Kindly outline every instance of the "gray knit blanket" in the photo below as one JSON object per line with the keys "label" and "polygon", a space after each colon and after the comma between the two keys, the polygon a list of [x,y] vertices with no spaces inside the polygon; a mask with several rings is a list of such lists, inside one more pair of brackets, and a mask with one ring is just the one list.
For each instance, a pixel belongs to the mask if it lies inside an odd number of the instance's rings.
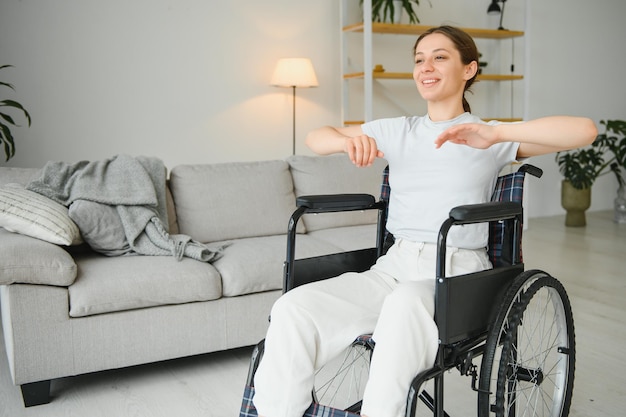
{"label": "gray knit blanket", "polygon": [[[110,159],[99,161],[83,161],[71,164],[62,162],[48,162],[42,170],[40,177],[31,182],[25,187],[68,207],[77,202],[86,201],[98,211],[98,205],[102,205],[103,213],[117,212],[123,233],[118,230],[110,230],[106,237],[110,242],[111,236],[120,236],[125,242],[113,242],[115,247],[129,247],[128,253],[143,255],[173,255],[179,260],[186,256],[200,261],[211,262],[218,258],[222,248],[213,248],[193,240],[190,236],[180,234],[172,235],[168,233],[168,223],[166,203],[166,169],[162,161],[156,158],[119,155]],[[105,246],[97,242],[89,242],[92,247]],[[112,255],[113,251],[103,252],[108,255]]]}

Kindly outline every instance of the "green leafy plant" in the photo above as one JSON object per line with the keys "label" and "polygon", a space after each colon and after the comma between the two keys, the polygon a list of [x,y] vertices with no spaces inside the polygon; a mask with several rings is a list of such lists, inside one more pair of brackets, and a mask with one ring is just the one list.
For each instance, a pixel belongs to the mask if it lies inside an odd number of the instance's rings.
{"label": "green leafy plant", "polygon": [[[388,20],[393,20],[394,13],[396,5],[395,5],[393,0],[372,0],[372,20],[375,22],[384,22]],[[419,0],[402,0],[402,7],[406,12],[409,17],[409,22],[413,24],[420,23],[420,21],[414,9],[414,5],[419,7]],[[362,6],[363,0],[359,1]],[[396,24],[400,22],[392,22]]]}
{"label": "green leafy plant", "polygon": [[596,139],[592,145],[602,150],[607,150],[612,154],[612,158],[607,161],[609,168],[615,175],[620,186],[624,186],[626,182],[626,121],[620,120],[609,120],[599,122],[605,126],[605,132],[598,135]]}
{"label": "green leafy plant", "polygon": [[[11,131],[11,126],[19,126],[10,114],[5,113],[4,108],[12,108],[21,111],[27,121],[29,127],[31,124],[31,118],[28,112],[19,102],[9,99],[0,100],[0,143],[3,145],[6,158],[6,162],[15,155],[15,144],[13,135]],[[7,87],[13,90],[15,90],[11,84],[0,81],[0,86]],[[0,65],[0,70],[5,68],[12,67],[11,65]]]}
{"label": "green leafy plant", "polygon": [[555,158],[559,166],[559,169],[564,178],[570,182],[575,189],[583,189],[591,187],[595,181],[601,174],[604,169],[604,162],[603,153],[593,148],[583,148],[571,151],[557,153]]}
{"label": "green leafy plant", "polygon": [[577,189],[583,189],[591,187],[597,178],[610,172],[615,174],[620,185],[624,185],[624,179],[622,175],[622,171],[626,172],[626,122],[618,120],[601,122],[606,128],[604,133],[598,135],[591,146],[557,153],[555,159],[558,164],[560,173]]}

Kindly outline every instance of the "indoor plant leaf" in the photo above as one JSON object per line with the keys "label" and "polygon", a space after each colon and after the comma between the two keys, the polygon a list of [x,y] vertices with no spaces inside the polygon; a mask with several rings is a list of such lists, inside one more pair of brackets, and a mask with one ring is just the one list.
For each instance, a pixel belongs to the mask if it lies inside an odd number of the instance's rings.
{"label": "indoor plant leaf", "polygon": [[[15,140],[11,130],[10,126],[19,126],[11,115],[0,111],[0,141],[3,145],[5,156],[7,161],[15,155]],[[31,117],[28,111],[17,101],[9,99],[0,100],[0,108],[12,108],[20,111],[26,119],[29,127],[31,124]],[[15,90],[12,84],[5,82],[0,82],[0,87],[3,86]],[[12,67],[12,65],[0,65],[0,70],[5,68]]]}
{"label": "indoor plant leaf", "polygon": [[[395,5],[393,0],[372,0],[372,21],[377,22],[386,22],[388,19],[393,17],[396,5]],[[413,24],[421,23],[414,8],[415,6],[419,6],[419,0],[401,0],[401,5],[403,9],[407,14],[409,18],[409,22]],[[363,0],[360,1],[361,7],[363,4]],[[392,22],[396,24],[401,22]]]}

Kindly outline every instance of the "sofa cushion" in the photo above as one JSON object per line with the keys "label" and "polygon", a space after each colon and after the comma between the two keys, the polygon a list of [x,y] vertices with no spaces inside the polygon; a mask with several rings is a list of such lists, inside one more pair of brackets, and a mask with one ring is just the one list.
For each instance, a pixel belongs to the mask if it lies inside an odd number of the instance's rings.
{"label": "sofa cushion", "polygon": [[[215,267],[219,272],[222,278],[223,296],[234,296],[271,290],[282,289],[283,273],[283,265],[286,258],[286,237],[282,235],[233,240],[228,247],[224,249],[222,257],[213,263]],[[296,259],[323,255],[340,251],[340,248],[326,241],[317,240],[306,235],[298,235],[296,247]]]}
{"label": "sofa cushion", "polygon": [[169,304],[176,304],[217,299],[221,297],[221,281],[218,272],[210,264],[187,258],[178,261],[172,256],[133,256],[107,257],[93,253],[75,257],[79,272],[75,282],[69,287],[70,303],[70,316],[76,317]]}
{"label": "sofa cushion", "polygon": [[0,285],[7,285],[15,283],[36,284],[59,286],[67,286],[73,283],[77,274],[77,267],[71,255],[62,248],[54,244],[19,234],[10,232],[0,227]]}
{"label": "sofa cushion", "polygon": [[293,184],[288,164],[284,161],[251,162],[176,166],[171,170],[170,181],[171,190],[175,202],[178,225],[180,233],[189,235],[200,242],[214,242],[242,238],[283,234],[287,231],[288,220],[295,208],[295,196],[293,192]]}
{"label": "sofa cushion", "polygon": [[349,251],[376,247],[377,228],[377,224],[369,224],[365,225],[361,225],[318,230],[313,232],[309,232],[307,235],[318,240],[326,242],[338,247],[343,251]]}
{"label": "sofa cushion", "polygon": [[16,232],[57,244],[67,246],[82,243],[79,227],[72,221],[68,214],[68,208],[46,197],[32,191],[24,189],[20,184],[8,184],[0,188],[0,226],[10,231]]}
{"label": "sofa cushion", "polygon": [[3,186],[7,184],[16,183],[24,186],[36,178],[40,175],[41,171],[40,169],[32,168],[4,167],[0,167],[0,186]]}
{"label": "sofa cushion", "polygon": [[[296,196],[322,194],[361,193],[371,194],[377,199],[379,198],[382,179],[382,172],[387,163],[382,159],[377,159],[372,166],[360,168],[353,165],[346,154],[341,155],[319,156],[292,156],[288,158],[293,178]],[[358,212],[328,213],[317,215],[305,215],[303,220],[308,232],[322,229],[374,223],[377,221],[377,210]]]}

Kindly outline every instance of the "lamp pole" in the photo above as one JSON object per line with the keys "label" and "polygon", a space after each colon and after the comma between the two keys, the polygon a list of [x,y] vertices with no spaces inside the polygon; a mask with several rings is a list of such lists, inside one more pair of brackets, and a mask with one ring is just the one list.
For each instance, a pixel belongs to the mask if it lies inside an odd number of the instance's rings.
{"label": "lamp pole", "polygon": [[292,155],[295,155],[296,149],[296,87],[318,87],[318,82],[311,61],[307,58],[284,58],[279,60],[274,71],[270,84],[279,87],[292,87]]}
{"label": "lamp pole", "polygon": [[292,95],[293,102],[292,105],[293,106],[292,117],[293,121],[292,122],[293,135],[292,142],[292,155],[295,155],[296,145],[296,91],[296,87],[294,84],[292,87],[293,94]]}
{"label": "lamp pole", "polygon": [[500,20],[498,30],[505,30],[502,24],[503,22],[503,18],[506,1],[507,0],[501,0],[502,2],[502,6],[500,16]]}

